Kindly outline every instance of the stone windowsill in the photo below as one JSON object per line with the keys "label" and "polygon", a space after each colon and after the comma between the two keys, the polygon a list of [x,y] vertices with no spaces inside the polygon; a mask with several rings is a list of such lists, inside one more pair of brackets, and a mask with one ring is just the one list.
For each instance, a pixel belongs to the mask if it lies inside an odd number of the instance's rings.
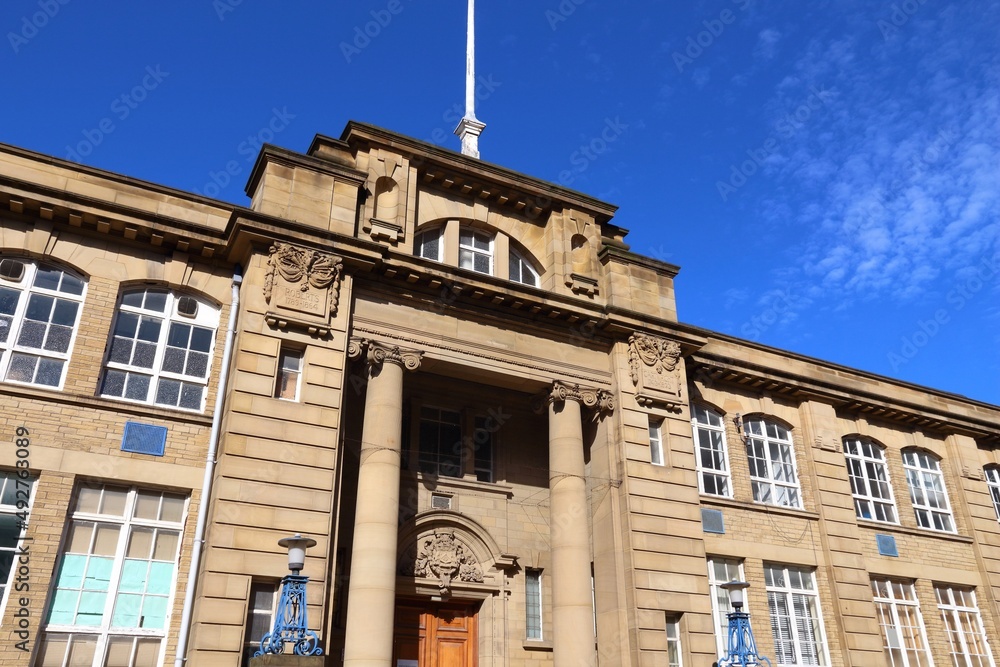
{"label": "stone windowsill", "polygon": [[477,491],[486,494],[493,494],[504,495],[509,498],[513,497],[514,492],[513,487],[503,484],[477,481],[476,479],[435,476],[417,472],[403,471],[400,476],[405,479],[415,480],[426,488],[436,492],[445,492],[453,490]]}
{"label": "stone windowsill", "polygon": [[882,533],[899,533],[921,537],[927,537],[954,541],[966,543],[971,543],[974,541],[972,537],[950,532],[921,528],[912,527],[889,523],[862,519],[858,519],[858,526],[862,528],[872,529]]}
{"label": "stone windowsill", "polygon": [[524,639],[522,645],[523,649],[527,651],[546,651],[551,652],[553,649],[553,645],[551,640],[532,640]]}
{"label": "stone windowsill", "polygon": [[769,513],[793,517],[815,520],[819,520],[819,513],[808,510],[787,507],[756,502],[749,502],[741,501],[720,497],[702,494],[700,498],[702,505],[709,506],[717,506],[756,511],[761,511]]}

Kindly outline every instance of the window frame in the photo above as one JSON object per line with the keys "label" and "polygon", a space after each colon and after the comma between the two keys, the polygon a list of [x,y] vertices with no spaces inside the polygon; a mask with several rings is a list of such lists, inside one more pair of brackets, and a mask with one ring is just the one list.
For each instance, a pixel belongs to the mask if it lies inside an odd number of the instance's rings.
{"label": "window frame", "polygon": [[[684,667],[682,633],[681,626],[683,614],[667,612],[665,620],[665,632],[667,647],[666,657],[667,661],[667,667]],[[676,660],[673,660],[671,654],[671,647],[673,647],[675,652]]]}
{"label": "window frame", "polygon": [[[492,233],[467,225],[463,225],[459,227],[458,240],[458,267],[467,270],[484,275],[496,275],[496,235]],[[475,268],[476,256],[486,256],[489,264],[489,271],[481,271]],[[475,242],[480,237],[488,239],[488,248],[484,249],[475,247]],[[463,253],[469,253],[472,259],[470,267],[463,267]],[[462,236],[470,233],[472,240],[472,245],[464,245]]]}
{"label": "window frame", "polygon": [[[301,387],[304,370],[305,351],[299,348],[282,345],[279,349],[276,366],[276,376],[273,397],[279,400],[290,402],[299,402],[301,398]],[[285,373],[295,373],[295,383],[292,397],[282,396],[282,389],[285,385]],[[297,368],[293,369],[285,368],[285,361],[290,358],[297,359]]]}
{"label": "window frame", "polygon": [[[428,474],[455,479],[461,479],[464,475],[464,451],[465,447],[464,438],[464,421],[462,411],[431,404],[416,405],[416,444],[415,448],[417,471],[423,474]],[[458,441],[451,446],[457,448],[458,469],[456,474],[447,474],[442,471],[442,446],[440,428],[441,424],[457,427],[458,433]],[[434,451],[425,455],[423,431],[424,421],[432,421],[439,425],[438,439]],[[425,469],[430,453],[434,453],[434,470]],[[437,415],[433,420],[424,414],[425,411],[436,411]],[[452,421],[444,421],[444,414],[455,415],[456,419]]]}
{"label": "window frame", "polygon": [[[791,430],[776,420],[763,416],[746,416],[744,420],[744,443],[747,456],[754,502],[761,504],[798,509],[804,509],[802,491],[798,473],[794,439]],[[778,480],[774,475],[774,464],[790,467],[793,482]],[[754,460],[763,460],[765,464],[766,478],[754,474]],[[776,460],[771,457],[773,445],[781,455],[782,447],[787,447],[788,461]],[[766,485],[771,500],[761,500],[758,496],[758,487]],[[759,442],[763,448],[766,458],[762,459],[754,454],[752,447]],[[794,504],[779,501],[779,490],[784,491],[786,499],[790,497],[794,498]],[[751,424],[760,424],[761,434],[752,433]],[[777,437],[770,436],[767,429],[769,425],[774,426]],[[780,434],[782,430],[788,439],[781,439]]]}
{"label": "window frame", "polygon": [[[692,408],[691,424],[696,454],[696,468],[698,475],[699,493],[707,495],[728,498],[733,498],[733,490],[724,415],[717,411],[707,406],[695,404]],[[700,435],[703,431],[708,438],[711,446],[716,445],[712,441],[713,433],[719,436],[721,445],[722,469],[706,467],[703,463],[703,457],[706,452],[715,453],[710,449],[703,448]],[[724,493],[718,493],[706,490],[706,477],[712,477],[717,489],[721,483],[725,489]],[[698,419],[702,413],[709,419],[713,416],[719,417],[719,425]]]}
{"label": "window frame", "polygon": [[[280,582],[260,579],[252,579],[250,587],[247,608],[247,616],[244,627],[243,645],[243,651],[240,663],[241,667],[247,667],[253,655],[251,651],[255,652],[260,649],[263,637],[256,641],[250,638],[253,627],[253,620],[256,615],[267,616],[266,630],[265,635],[273,630],[274,619],[281,591]],[[254,596],[255,590],[265,590],[270,589],[272,596],[270,609],[265,613],[255,607],[255,600]]]}
{"label": "window frame", "polygon": [[664,442],[663,427],[664,420],[651,415],[649,418],[649,441],[650,463],[655,466],[660,467],[665,467],[666,463]]}
{"label": "window frame", "polygon": [[[977,657],[985,655],[988,660],[987,665],[996,667],[979,607],[974,587],[966,587],[943,583],[935,583],[934,588],[937,605],[945,631],[953,664],[963,667],[979,667],[983,662],[974,663],[969,649],[968,634],[969,625],[962,620],[975,620],[974,629],[977,633],[978,644],[986,649],[986,654],[976,653]],[[972,605],[960,604],[956,601],[956,591],[961,591],[963,598],[967,595],[971,597]],[[953,635],[957,637],[962,653],[957,653]],[[942,591],[947,591],[947,602],[942,600]],[[960,665],[959,656],[963,659]]]}
{"label": "window frame", "polygon": [[[57,264],[36,261],[25,257],[4,256],[0,259],[20,262],[25,268],[20,280],[16,282],[0,278],[0,287],[17,292],[17,300],[12,313],[2,316],[11,318],[7,335],[0,344],[0,377],[3,381],[18,385],[59,391],[64,388],[68,369],[79,330],[88,291],[89,282],[82,274]],[[27,313],[33,296],[44,297],[76,304],[76,312],[65,353],[20,344],[16,341],[21,335],[26,321],[40,322],[40,320],[28,320]],[[80,294],[36,286],[35,281],[41,269],[60,272],[59,284],[61,288],[66,275],[82,284]],[[32,381],[27,382],[9,377],[13,360],[18,355],[37,358],[32,374]],[[56,360],[61,364],[59,382],[55,385],[37,382],[41,360]],[[46,322],[45,339],[49,336],[52,319],[57,304],[55,300],[50,308],[49,318]]]}
{"label": "window frame", "polygon": [[[735,558],[707,556],[708,577],[713,614],[713,620],[717,649],[717,654],[720,659],[727,657],[728,641],[728,614],[732,608],[730,592],[720,586],[733,580],[746,581],[743,560]],[[731,566],[735,566],[736,573],[723,581],[717,578],[715,563],[725,564],[727,573],[731,570]],[[744,608],[749,608],[749,591],[745,591]],[[722,608],[720,598],[725,598],[726,608]]]}
{"label": "window frame", "polygon": [[[221,309],[203,298],[190,294],[173,290],[166,286],[141,285],[123,288],[116,303],[115,315],[109,330],[100,380],[98,384],[98,395],[107,399],[188,412],[203,413],[206,409],[220,321]],[[151,368],[112,360],[119,322],[123,314],[136,316],[138,320],[136,332],[131,339],[134,347],[129,355],[134,354],[143,318],[160,320],[160,330],[156,341]],[[188,337],[189,343],[185,349],[185,362],[192,351],[203,353],[190,347],[190,341],[195,328],[206,329],[211,332],[204,377],[168,371],[162,369],[168,348],[183,349],[169,344],[171,328],[176,324],[191,327]],[[178,402],[181,398],[184,384],[193,384],[202,387],[200,405],[197,409],[157,402],[161,380],[177,382],[182,385],[178,390]],[[138,293],[143,293],[143,304],[148,293],[165,293],[164,311],[160,311],[124,304],[126,297]],[[130,398],[126,395],[129,379],[134,375],[145,376],[148,380],[145,399]],[[104,391],[109,372],[125,373],[121,397]],[[179,314],[177,306],[182,297],[192,297],[198,304],[198,313],[194,318]],[[146,345],[154,342],[145,340]]]}
{"label": "window frame", "polygon": [[[478,481],[491,483],[495,482],[495,467],[496,445],[495,434],[499,428],[492,426],[494,417],[484,414],[473,414],[472,418],[472,434],[468,448],[463,448],[463,475],[468,471],[475,475]],[[482,465],[484,458],[479,455],[479,449],[484,445],[488,445],[488,458],[487,465]],[[484,436],[481,443],[480,435]],[[480,479],[484,475],[487,479]]]}
{"label": "window frame", "polygon": [[[942,459],[929,451],[916,448],[902,450],[902,459],[917,527],[938,532],[957,533],[957,528],[941,463]],[[940,486],[940,494],[944,502],[944,509],[934,507],[927,502],[918,502],[917,495],[918,490],[925,499],[929,497],[926,492],[928,480],[938,479]],[[947,528],[935,527],[935,519],[947,518]],[[920,465],[924,461],[933,463],[933,469]],[[919,478],[920,487],[914,487],[914,478]],[[920,516],[924,516],[928,526],[922,523]],[[914,456],[914,462],[909,461]],[[938,494],[937,489],[932,490]]]}
{"label": "window frame", "polygon": [[[914,582],[884,577],[871,577],[871,588],[889,667],[922,667],[933,664],[926,628],[922,615]],[[899,646],[901,663],[897,665],[892,656],[888,630],[891,626],[901,646]],[[901,608],[910,608],[915,616],[916,624],[902,625]],[[915,629],[921,646],[915,648],[906,645],[907,639],[914,639],[912,633]],[[910,652],[917,652],[921,655],[916,664],[911,665],[909,656]],[[911,598],[897,597],[897,586],[909,592]],[[883,595],[879,589],[878,583],[884,584],[887,595]],[[887,619],[892,626],[886,624]],[[908,637],[906,630],[910,631]]]}
{"label": "window frame", "polygon": [[[882,523],[900,525],[886,453],[887,449],[872,439],[853,436],[843,438],[842,443],[857,518]],[[883,484],[887,487],[888,499],[878,497],[871,492],[876,484]],[[884,513],[887,506],[892,518],[878,518],[878,509],[881,506]],[[881,480],[872,477],[872,468],[880,469],[885,479]],[[862,506],[866,502],[870,516],[862,516]],[[864,485],[864,493],[858,493],[855,480]],[[852,461],[860,472],[860,476],[855,474]],[[865,452],[866,447],[878,456],[870,455]],[[849,451],[849,445],[855,446],[857,451]]]}
{"label": "window frame", "polygon": [[[829,652],[829,643],[826,636],[819,590],[815,568],[778,563],[764,562],[765,588],[767,596],[769,616],[775,649],[774,663],[779,667],[796,667],[803,665],[816,664],[820,667],[827,667],[831,664]],[[793,662],[783,662],[779,656],[778,638],[773,635],[778,625],[776,617],[777,605],[773,603],[772,595],[783,597],[789,616],[790,643],[795,654]],[[803,619],[811,622],[815,629],[814,641],[817,645],[813,647],[818,663],[809,663],[805,661],[803,653],[803,640],[799,635],[799,624]],[[807,605],[810,615],[805,617],[797,615],[794,595],[803,596],[812,600],[811,608]],[[792,580],[789,574],[796,570],[800,579],[807,573],[811,584],[811,589],[796,588],[791,585]],[[769,571],[776,568],[781,569],[784,585],[767,584]]]}
{"label": "window frame", "polygon": [[984,477],[987,483],[987,487],[996,513],[998,522],[1000,522],[1000,466],[994,465],[988,465],[984,467]]}
{"label": "window frame", "polygon": [[[3,587],[0,593],[0,620],[4,617],[7,605],[10,598],[17,570],[17,548],[24,538],[34,503],[37,487],[38,478],[27,474],[28,470],[22,469],[15,470],[0,470],[0,500],[6,495],[7,486],[12,484],[14,489],[14,504],[0,504],[0,515],[14,516],[16,520],[15,525],[18,529],[16,538],[12,547],[0,547],[0,552],[11,551],[14,555],[6,581],[0,583]],[[25,508],[19,508],[18,503],[22,498],[22,484],[28,484],[26,504]],[[27,473],[23,476],[19,473]],[[20,515],[24,516],[23,521]]]}
{"label": "window frame", "polygon": [[[524,254],[511,247],[508,251],[509,256],[508,261],[508,279],[517,283],[533,287],[538,287],[540,283],[540,276],[531,263],[527,259]],[[510,268],[516,264],[518,268],[518,275],[516,278],[511,274]],[[531,279],[530,282],[523,279],[526,270]]]}
{"label": "window frame", "polygon": [[[531,642],[545,642],[544,623],[543,569],[539,568],[526,568],[524,589],[525,595],[525,640]],[[534,627],[532,609],[537,607],[537,636],[532,636],[531,631]],[[536,583],[536,591],[529,591],[529,583],[533,578]],[[536,604],[530,604],[533,595],[537,597]]]}
{"label": "window frame", "polygon": [[[442,262],[444,257],[445,233],[444,226],[438,226],[423,230],[417,233],[414,238],[414,255],[431,261]],[[423,253],[425,239],[430,239],[432,236],[437,238],[437,257],[431,257]]]}
{"label": "window frame", "polygon": [[[63,656],[63,665],[70,657],[74,639],[84,636],[96,640],[92,667],[101,667],[105,662],[112,639],[129,638],[132,642],[133,661],[137,640],[156,639],[160,642],[158,653],[159,661],[164,660],[170,635],[174,604],[176,600],[190,499],[190,495],[177,491],[116,483],[112,482],[92,485],[78,485],[74,491],[72,510],[67,518],[65,531],[58,553],[56,573],[61,573],[66,556],[69,552],[72,527],[77,523],[94,524],[90,540],[91,545],[98,539],[97,532],[98,526],[117,526],[118,533],[99,625],[50,623],[54,600],[60,587],[60,575],[54,576],[50,584],[45,613],[39,628],[37,656],[43,655],[47,640],[54,635],[70,638]],[[173,554],[171,579],[164,609],[163,628],[126,627],[114,625],[114,617],[122,590],[121,586],[130,542],[136,528],[143,530],[162,530],[177,533],[177,543]],[[164,496],[184,497],[179,521],[141,518],[136,517],[137,499],[141,493],[160,495],[160,513]],[[113,514],[80,510],[78,504],[84,490],[100,490],[102,503],[107,489],[127,491],[121,515]],[[88,565],[94,547],[88,546]],[[140,559],[150,562],[166,562],[153,558]],[[155,543],[151,543],[151,555],[155,555]]]}

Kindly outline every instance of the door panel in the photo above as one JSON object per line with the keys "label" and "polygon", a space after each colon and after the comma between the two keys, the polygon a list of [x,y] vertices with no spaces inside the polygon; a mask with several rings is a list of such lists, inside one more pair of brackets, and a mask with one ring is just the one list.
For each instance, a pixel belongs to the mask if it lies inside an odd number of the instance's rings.
{"label": "door panel", "polygon": [[416,660],[418,667],[476,667],[478,655],[477,620],[477,605],[401,603],[397,606],[393,667],[411,667]]}

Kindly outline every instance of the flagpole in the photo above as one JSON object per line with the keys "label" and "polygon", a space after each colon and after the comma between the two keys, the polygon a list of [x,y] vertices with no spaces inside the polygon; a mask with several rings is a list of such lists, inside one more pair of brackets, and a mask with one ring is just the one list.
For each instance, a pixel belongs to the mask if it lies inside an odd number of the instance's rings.
{"label": "flagpole", "polygon": [[463,155],[479,158],[478,137],[486,126],[475,117],[475,35],[474,0],[468,0],[467,37],[466,76],[466,96],[465,113],[454,132],[461,138],[461,151]]}

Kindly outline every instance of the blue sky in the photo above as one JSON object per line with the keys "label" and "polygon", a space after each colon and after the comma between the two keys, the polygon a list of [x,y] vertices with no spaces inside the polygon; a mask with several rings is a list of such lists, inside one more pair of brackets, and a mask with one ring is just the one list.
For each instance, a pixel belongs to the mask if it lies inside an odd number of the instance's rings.
{"label": "blue sky", "polygon": [[[621,206],[615,222],[629,229],[632,250],[682,266],[676,289],[681,321],[1000,405],[1000,2],[909,0],[903,2],[723,0],[681,3],[583,0],[478,0],[478,116],[488,124],[480,143],[483,159],[586,192]],[[458,150],[452,132],[463,102],[465,4],[462,0],[265,3],[259,0],[178,0],[170,3],[64,0],[9,0],[0,7],[0,64],[7,93],[0,111],[0,141],[245,205],[243,187],[261,139],[304,152],[315,132],[339,136],[347,119],[361,120]],[[235,161],[235,177],[222,173]]]}

